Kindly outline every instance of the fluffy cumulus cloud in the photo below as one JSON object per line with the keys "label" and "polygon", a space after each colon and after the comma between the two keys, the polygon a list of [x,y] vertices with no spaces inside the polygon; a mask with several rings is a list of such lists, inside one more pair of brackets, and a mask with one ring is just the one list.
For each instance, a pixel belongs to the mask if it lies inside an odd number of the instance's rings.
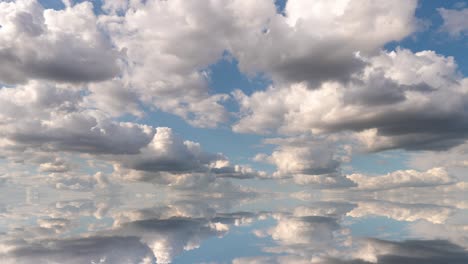
{"label": "fluffy cumulus cloud", "polygon": [[233,53],[239,60],[240,69],[246,72],[263,72],[270,76],[276,81],[289,83],[306,82],[312,85],[329,80],[349,81],[351,74],[361,70],[366,63],[356,56],[357,51],[368,55],[374,53],[384,44],[393,40],[399,40],[415,30],[417,22],[413,16],[417,1],[394,1],[387,3],[377,3],[365,0],[319,1],[289,0],[286,4],[284,16],[277,14],[270,10],[268,22],[249,35],[249,42],[242,39],[233,42]]}
{"label": "fluffy cumulus cloud", "polygon": [[428,50],[416,53],[403,49],[390,52],[382,52],[375,56],[363,59],[368,63],[361,73],[355,75],[351,81],[345,84],[336,82],[325,82],[315,90],[311,90],[303,83],[281,86],[274,85],[263,91],[258,91],[248,96],[239,91],[234,92],[241,109],[241,119],[232,127],[237,132],[260,133],[277,132],[287,134],[311,132],[317,134],[350,131],[369,150],[379,150],[396,148],[413,149],[446,149],[462,143],[466,140],[467,113],[464,106],[466,102],[467,79],[461,77],[457,70],[457,65],[452,57],[445,57]]}
{"label": "fluffy cumulus cloud", "polygon": [[158,172],[172,172],[203,171],[203,168],[216,160],[225,159],[221,154],[213,154],[202,151],[200,144],[190,141],[185,141],[173,133],[172,129],[165,127],[156,128],[156,132],[151,142],[143,149],[139,155],[128,155],[123,159],[123,163],[126,167],[141,171]]}
{"label": "fluffy cumulus cloud", "polygon": [[142,148],[140,153],[136,155],[122,155],[114,157],[118,162],[116,166],[116,170],[121,177],[129,180],[152,181],[160,181],[174,184],[178,182],[206,183],[212,181],[216,178],[237,178],[241,179],[261,177],[265,177],[266,173],[255,170],[247,166],[235,165],[231,165],[228,159],[223,155],[219,153],[211,153],[203,151],[200,144],[198,143],[182,139],[169,128],[165,127],[158,127],[152,140],[146,147]]}
{"label": "fluffy cumulus cloud", "polygon": [[293,174],[306,174],[317,175],[335,173],[339,165],[339,161],[333,156],[332,149],[329,144],[322,142],[301,142],[304,140],[293,141],[295,140],[269,139],[264,142],[271,143],[278,143],[281,145],[269,156],[265,156],[260,154],[255,158],[258,160],[263,160],[277,165],[278,171],[275,176],[280,177],[284,175]]}
{"label": "fluffy cumulus cloud", "polygon": [[[21,162],[38,167],[37,172],[50,174],[45,180],[60,189],[79,190],[90,190],[98,186],[103,187],[103,177],[70,172],[77,168],[66,162],[74,156],[85,154],[87,159],[95,159],[116,164],[116,168],[124,168],[129,171],[125,177],[140,180],[146,180],[157,177],[166,178],[159,182],[166,183],[176,181],[183,185],[188,182],[198,181],[200,185],[207,184],[219,178],[238,178],[242,179],[260,177],[266,174],[257,171],[248,166],[234,165],[229,162],[228,158],[219,153],[210,153],[203,151],[199,143],[184,140],[179,137],[169,128],[158,128],[132,122],[121,122],[114,118],[115,114],[112,109],[119,111],[118,106],[110,105],[111,109],[91,107],[94,100],[106,105],[106,101],[98,100],[92,92],[94,88],[88,89],[67,84],[59,84],[48,82],[31,81],[13,88],[5,87],[0,90],[0,125],[2,138],[0,153],[11,162]],[[68,154],[73,155],[67,158],[57,158]]]}
{"label": "fluffy cumulus cloud", "polygon": [[279,179],[284,178],[292,178],[296,183],[312,185],[319,187],[329,188],[334,187],[350,187],[354,184],[348,179],[341,175],[339,165],[344,161],[348,161],[351,150],[350,146],[345,146],[340,149],[335,145],[333,141],[325,139],[315,139],[309,136],[303,136],[294,138],[273,138],[265,139],[263,143],[277,145],[276,149],[269,155],[265,154],[256,154],[255,161],[269,163],[275,165],[277,169],[270,177]]}
{"label": "fluffy cumulus cloud", "polygon": [[34,148],[38,150],[54,152],[65,151],[88,153],[114,154],[137,153],[139,149],[147,145],[153,137],[154,131],[150,126],[127,122],[118,122],[114,121],[98,110],[83,107],[82,89],[74,89],[66,85],[62,86],[45,82],[32,81],[27,84],[21,85],[14,88],[1,88],[0,93],[0,118],[1,134],[3,138],[2,144],[4,150],[13,149],[23,149]]}
{"label": "fluffy cumulus cloud", "polygon": [[224,94],[211,94],[208,85],[208,76],[205,68],[219,59],[226,48],[225,39],[223,28],[228,22],[221,16],[224,12],[224,4],[216,1],[208,2],[204,5],[191,1],[132,1],[123,5],[108,0],[103,7],[112,10],[120,10],[124,12],[124,16],[110,15],[101,17],[100,23],[105,26],[115,46],[120,49],[125,51],[125,64],[123,78],[146,104],[154,108],[169,112],[180,116],[195,126],[214,127],[227,120],[228,114],[221,103],[229,97]]}
{"label": "fluffy cumulus cloud", "polygon": [[36,0],[21,0],[17,1],[0,1],[0,83],[13,83],[24,82],[30,79],[45,79],[63,82],[77,82],[100,81],[108,79],[119,74],[118,58],[120,53],[115,50],[109,40],[97,25],[97,19],[90,2],[85,2],[59,10],[44,9]]}
{"label": "fluffy cumulus cloud", "polygon": [[217,61],[225,51],[230,52],[239,62],[240,71],[249,75],[264,74],[279,82],[305,82],[315,84],[328,80],[349,80],[352,74],[360,71],[366,64],[356,53],[373,54],[385,43],[403,38],[415,30],[418,24],[413,15],[417,1],[393,1],[382,6],[368,1],[340,1],[333,3],[326,1],[309,2],[292,0],[287,2],[284,16],[277,13],[274,1],[266,0],[250,3],[235,0],[231,1],[207,1],[204,5],[191,1],[105,1],[103,8],[109,13],[100,17],[99,22],[108,31],[114,45],[125,54],[124,78],[140,96],[143,101],[160,109],[179,115],[194,125],[211,127],[227,120],[228,116],[221,104],[229,95],[209,93],[206,68]]}

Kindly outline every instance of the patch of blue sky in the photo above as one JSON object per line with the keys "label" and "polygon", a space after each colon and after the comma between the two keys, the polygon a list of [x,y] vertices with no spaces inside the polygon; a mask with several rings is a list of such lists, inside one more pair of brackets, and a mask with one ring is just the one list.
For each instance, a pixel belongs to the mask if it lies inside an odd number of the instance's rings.
{"label": "patch of blue sky", "polygon": [[62,0],[39,0],[39,3],[46,9],[50,9],[61,10],[65,8],[65,6]]}
{"label": "patch of blue sky", "polygon": [[284,14],[285,7],[287,2],[287,0],[275,0],[275,4],[277,8],[277,12],[283,14]]}
{"label": "patch of blue sky", "polygon": [[[63,0],[38,0],[39,2],[44,8],[49,9],[61,10],[65,8],[65,4],[64,4]],[[101,14],[103,13],[102,8],[102,4],[103,4],[101,0],[91,0],[93,1],[85,0],[71,0],[72,3],[91,2],[93,5],[93,9],[95,14]]]}
{"label": "patch of blue sky", "polygon": [[[105,162],[102,162],[96,159],[97,160],[90,160],[79,155],[71,155],[73,156],[69,156],[69,162],[74,166],[76,171],[80,173],[91,175],[95,174],[97,172],[101,172],[109,174],[113,171],[112,165]],[[90,161],[91,161],[95,162],[94,163],[92,167]]]}
{"label": "patch of blue sky", "polygon": [[381,174],[385,174],[397,170],[402,170],[409,169],[407,162],[408,160],[408,153],[402,150],[390,150],[385,152],[377,153],[354,153],[351,162],[345,165],[344,172],[347,173],[352,173]]}
{"label": "patch of blue sky", "polygon": [[[270,197],[267,199],[258,199],[254,201],[256,202],[240,204],[236,209],[242,211],[260,211],[285,212],[290,211],[291,208],[295,208],[301,206],[311,206],[311,201],[305,201],[297,199],[293,199],[288,196],[284,197],[283,195],[279,197]],[[282,187],[280,191],[285,191]],[[285,193],[291,193],[291,191]]]}
{"label": "patch of blue sky", "polygon": [[405,239],[409,236],[408,231],[408,227],[411,222],[399,221],[387,217],[381,216],[365,216],[367,217],[357,218],[347,217],[343,220],[346,222],[348,221],[352,224],[346,227],[350,228],[352,237],[359,237],[363,238],[370,237],[381,239],[392,240],[396,241]]}
{"label": "patch of blue sky", "polygon": [[[238,61],[227,52],[225,52],[220,60],[209,66],[206,70],[209,74],[209,84],[214,93],[220,93],[229,94],[234,90],[238,89],[250,96],[255,91],[266,89],[272,82],[265,76],[260,73],[253,76],[248,76],[240,71],[238,65]],[[235,112],[238,110],[237,104],[234,100],[230,100],[225,105],[228,111]]]}

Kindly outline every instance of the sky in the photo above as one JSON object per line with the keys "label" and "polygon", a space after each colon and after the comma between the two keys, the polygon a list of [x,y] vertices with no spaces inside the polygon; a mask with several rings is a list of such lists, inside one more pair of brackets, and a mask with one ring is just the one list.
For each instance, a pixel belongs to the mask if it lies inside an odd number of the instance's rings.
{"label": "sky", "polygon": [[[213,0],[199,1],[177,0],[107,0],[93,1],[71,0],[0,0],[0,189],[29,193],[63,192],[66,197],[97,196],[180,193],[185,195],[227,197],[233,194],[249,197],[262,194],[296,197],[361,196],[385,194],[385,206],[414,210],[392,200],[395,194],[419,193],[460,194],[468,187],[468,2],[459,0],[403,0],[381,1],[357,0]],[[264,216],[260,205],[254,218],[269,225],[282,219],[288,227],[302,221],[319,225],[331,233],[342,232],[335,216],[319,215],[312,219],[276,208]],[[303,256],[307,248],[298,253],[279,223],[277,227],[244,239],[272,237],[265,244],[280,240],[283,251]],[[220,223],[196,239],[224,236],[226,223],[213,221],[214,215],[204,215],[193,222],[193,214],[183,226]],[[414,246],[412,241],[390,242],[374,237],[367,241],[383,252]],[[144,255],[148,253],[139,240],[122,241],[113,236],[98,242],[131,246]],[[354,198],[352,207],[377,210],[378,202]],[[169,262],[179,253],[190,247],[189,243],[176,251],[147,257]],[[362,210],[338,207],[342,220],[348,217],[362,217]],[[142,236],[130,226],[116,228],[113,216],[115,234]],[[392,263],[376,256],[359,259],[376,263]],[[397,216],[378,212],[396,221],[388,225],[402,229]],[[348,263],[329,252],[328,263]],[[256,263],[251,259],[238,259],[232,263]],[[316,242],[305,239],[303,244],[314,247]],[[438,224],[445,221],[431,219],[425,224]],[[274,263],[270,255],[258,261]]]}

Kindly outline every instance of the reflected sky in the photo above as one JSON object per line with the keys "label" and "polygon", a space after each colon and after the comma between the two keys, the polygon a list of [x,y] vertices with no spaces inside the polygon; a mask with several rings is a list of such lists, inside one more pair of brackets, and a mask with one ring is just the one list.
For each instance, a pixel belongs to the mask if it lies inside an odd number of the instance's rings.
{"label": "reflected sky", "polygon": [[80,196],[61,191],[51,194],[51,190],[8,186],[9,195],[2,191],[0,217],[1,245],[0,257],[1,263],[468,263],[468,209],[464,191],[432,194],[430,199],[424,200],[426,189],[411,189],[411,197],[391,194],[370,196],[346,191],[323,192],[318,195],[308,195],[304,192],[289,194],[254,192],[250,189],[249,194],[241,192],[213,196],[160,188],[159,192],[139,193],[118,192],[111,194],[86,193]]}

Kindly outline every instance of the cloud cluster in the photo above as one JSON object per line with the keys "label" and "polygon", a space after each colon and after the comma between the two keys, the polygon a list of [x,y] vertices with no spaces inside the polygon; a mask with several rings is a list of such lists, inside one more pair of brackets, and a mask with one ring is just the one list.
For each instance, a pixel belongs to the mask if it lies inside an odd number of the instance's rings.
{"label": "cloud cluster", "polygon": [[223,155],[219,153],[211,153],[203,151],[200,144],[189,140],[184,141],[169,128],[165,127],[158,127],[151,142],[145,147],[141,149],[140,153],[135,155],[122,155],[114,157],[117,162],[114,170],[121,177],[128,180],[151,181],[174,185],[194,186],[206,185],[218,178],[231,178],[244,179],[265,177],[265,172],[257,171],[247,166],[235,165],[231,165],[228,159]]}
{"label": "cloud cluster", "polygon": [[145,104],[153,108],[169,112],[180,116],[193,125],[204,127],[214,127],[228,119],[228,114],[221,103],[229,97],[224,94],[211,94],[208,84],[209,77],[204,69],[219,59],[226,48],[224,28],[228,24],[222,16],[224,8],[221,2],[208,2],[205,6],[192,1],[132,1],[124,5],[116,5],[107,1],[103,7],[112,10],[125,8],[121,17],[115,13],[100,17],[100,22],[106,29],[116,47],[125,51],[125,63],[123,79]]}
{"label": "cloud cluster", "polygon": [[31,79],[43,79],[64,82],[79,82],[100,81],[112,78],[120,73],[118,64],[119,52],[114,49],[106,34],[101,31],[97,24],[97,18],[93,11],[93,6],[89,1],[70,6],[63,10],[44,9],[36,0],[20,0],[18,1],[1,1],[0,9],[0,82],[13,84],[27,81]]}
{"label": "cloud cluster", "polygon": [[82,106],[83,97],[81,90],[72,88],[67,85],[57,85],[45,82],[32,81],[27,84],[17,86],[13,88],[4,88],[0,90],[0,120],[1,134],[4,139],[5,149],[11,148],[20,149],[35,148],[40,150],[53,152],[68,151],[96,154],[113,154],[138,153],[139,149],[147,145],[155,133],[151,127],[128,122],[117,122],[107,117],[98,110],[89,109]]}
{"label": "cloud cluster", "polygon": [[[343,176],[342,164],[351,160],[351,146],[369,151],[381,151],[389,149],[422,150],[446,150],[463,144],[467,140],[468,123],[467,100],[468,80],[459,72],[454,58],[427,51],[414,52],[400,47],[391,52],[383,49],[386,43],[402,40],[418,30],[420,22],[415,16],[417,0],[398,0],[382,3],[365,0],[313,1],[289,0],[280,14],[273,0],[263,0],[252,2],[211,0],[201,4],[196,1],[175,0],[169,1],[104,1],[98,15],[91,2],[65,1],[63,10],[46,9],[36,0],[0,1],[0,156],[18,168],[22,162],[24,174],[32,169],[48,177],[46,181],[60,189],[87,190],[108,186],[107,179],[153,182],[187,188],[207,186],[213,190],[236,190],[227,179],[290,178],[296,183],[324,187],[354,187],[358,190],[378,190],[451,184],[456,180],[438,168],[426,172],[400,171],[375,178],[357,174]],[[278,135],[283,137],[266,139],[263,143],[276,145],[271,153],[259,153],[254,160],[274,165],[277,169],[271,176],[246,165],[233,164],[223,154],[205,152],[199,143],[181,139],[169,128],[151,126],[133,121],[160,111],[171,113],[198,127],[213,128],[223,125],[232,126],[233,132]],[[271,86],[248,93],[241,87],[231,93],[218,93],[216,87],[210,87],[211,66],[227,55],[235,59],[242,75],[266,77]],[[439,12],[445,22],[442,28],[454,36],[463,36],[466,32],[464,16],[467,10],[451,10],[440,8]],[[79,158],[102,162],[114,168],[109,178],[95,168],[92,173],[77,173],[71,161]],[[233,98],[239,105],[238,113],[230,113],[224,104]]]}
{"label": "cloud cluster", "polygon": [[305,82],[311,85],[318,84],[323,81],[333,80],[348,81],[352,74],[361,70],[366,63],[356,56],[356,52],[371,54],[377,51],[383,44],[395,40],[400,40],[415,30],[417,22],[413,15],[416,5],[416,1],[394,1],[384,4],[358,0],[332,1],[317,1],[291,0],[286,3],[284,15],[276,14],[270,6],[267,23],[261,28],[253,28],[258,32],[249,32],[249,42],[242,39],[233,42],[232,52],[239,61],[239,66],[241,70],[248,73],[263,72],[278,82],[294,83]]}
{"label": "cloud cluster", "polygon": [[211,127],[227,120],[227,114],[221,104],[229,96],[224,94],[210,94],[208,86],[206,68],[220,59],[222,54],[227,51],[238,60],[240,70],[249,75],[264,74],[276,82],[317,84],[329,80],[347,81],[351,79],[351,75],[362,70],[367,63],[358,56],[358,52],[367,55],[375,54],[385,43],[402,39],[417,29],[418,22],[413,16],[417,1],[393,1],[383,6],[359,0],[337,2],[321,1],[310,3],[300,0],[288,0],[283,16],[277,13],[274,1],[262,0],[255,3],[211,1],[201,5],[191,1],[144,1],[116,2],[106,1],[103,6],[108,14],[100,17],[99,22],[108,32],[113,44],[125,53],[124,79],[144,102],[182,117],[192,124],[198,126]]}
{"label": "cloud cluster", "polygon": [[26,84],[18,85],[14,88],[4,88],[0,90],[0,135],[2,136],[0,153],[12,162],[25,162],[26,164],[38,166],[38,172],[50,174],[45,180],[61,189],[90,190],[97,186],[101,177],[89,176],[79,173],[70,172],[74,168],[67,163],[63,153],[71,153],[67,159],[71,160],[76,159],[77,155],[86,154],[86,159],[93,159],[114,163],[119,174],[119,168],[126,169],[124,178],[128,179],[149,181],[154,178],[163,178],[158,182],[166,184],[178,182],[181,186],[195,181],[200,187],[221,178],[236,178],[240,179],[262,177],[265,173],[257,171],[247,166],[232,165],[226,157],[219,153],[210,153],[203,151],[199,143],[184,140],[179,137],[169,128],[161,127],[157,128],[132,122],[120,122],[100,109],[90,108],[86,90],[80,87],[76,88],[67,84],[55,84],[48,82],[31,81]]}
{"label": "cloud cluster", "polygon": [[346,131],[355,132],[355,136],[370,150],[401,148],[412,150],[417,149],[446,149],[465,142],[466,134],[467,114],[465,109],[467,80],[460,77],[453,58],[445,57],[429,51],[414,53],[408,50],[400,49],[390,52],[382,52],[376,56],[366,59],[368,63],[362,73],[346,84],[334,82],[325,82],[315,90],[311,90],[303,82],[285,86],[272,86],[264,91],[258,91],[248,96],[237,90],[235,94],[241,108],[242,117],[233,128],[237,132],[261,133],[276,132],[288,134],[312,132],[316,134]]}

